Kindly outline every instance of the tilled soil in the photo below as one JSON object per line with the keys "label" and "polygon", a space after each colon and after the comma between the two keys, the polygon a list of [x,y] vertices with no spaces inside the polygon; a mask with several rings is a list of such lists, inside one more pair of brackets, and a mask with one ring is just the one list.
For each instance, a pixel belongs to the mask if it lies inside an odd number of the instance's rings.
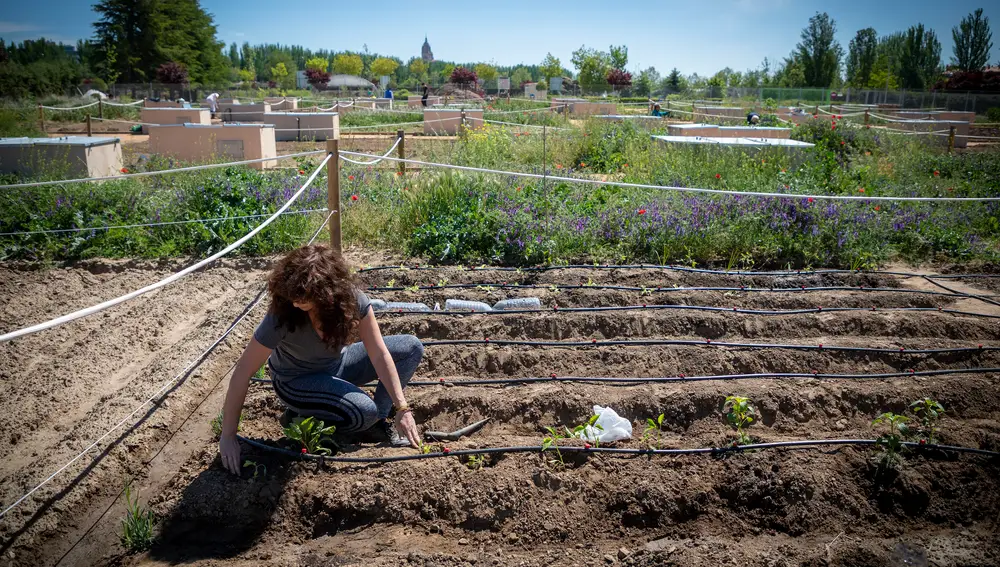
{"label": "tilled soil", "polygon": [[[179,384],[117,431],[0,521],[0,565],[75,564],[318,565],[893,565],[893,554],[924,554],[932,565],[1000,565],[1000,473],[996,459],[930,450],[910,451],[898,469],[880,468],[873,448],[848,446],[669,456],[599,454],[539,452],[487,456],[478,462],[452,455],[390,464],[305,463],[245,445],[244,457],[257,463],[237,479],[221,470],[208,422],[218,411],[227,374],[264,309],[258,306],[187,378],[181,372],[232,323],[260,291],[267,260],[225,262],[151,295],[65,326],[1,345],[0,492],[4,508],[71,458],[180,373]],[[977,299],[908,291],[944,291],[923,279],[867,274],[739,276],[651,270],[568,269],[537,273],[447,268],[363,272],[364,287],[470,284],[474,287],[368,291],[373,298],[443,304],[450,297],[488,302],[531,295],[542,300],[542,312],[501,314],[380,313],[384,334],[412,333],[428,342],[416,380],[435,384],[407,389],[420,428],[445,432],[488,417],[485,429],[458,442],[430,443],[432,453],[484,447],[539,446],[546,426],[575,426],[587,420],[594,405],[610,406],[634,424],[633,438],[612,447],[704,448],[730,446],[736,435],[721,417],[724,398],[732,394],[750,397],[760,416],[749,432],[758,442],[875,438],[871,420],[882,412],[908,413],[909,402],[931,396],[946,407],[939,442],[1000,452],[999,372],[866,379],[766,378],[626,384],[545,382],[463,386],[465,380],[562,376],[665,377],[788,372],[858,374],[1000,367],[1000,318],[1000,307]],[[175,263],[95,262],[54,270],[12,265],[0,269],[0,330],[19,328],[121,294],[177,270]],[[130,476],[158,516],[158,543],[145,555],[124,555],[115,542],[122,507],[113,500]],[[244,415],[242,434],[264,441],[281,439],[281,406],[266,383],[252,385]],[[433,340],[488,339],[492,341],[695,340],[697,345],[434,345]],[[726,347],[708,341],[888,348],[885,353]],[[343,455],[358,457],[418,454],[346,439]],[[992,279],[944,280],[959,293],[993,294]],[[645,419],[664,414],[659,437],[642,439]],[[967,352],[916,354],[913,349],[973,347]],[[648,308],[655,305],[725,307],[727,311]],[[635,306],[621,311],[566,311],[571,307]],[[819,307],[858,307],[857,311],[781,312]],[[733,313],[732,308],[772,310],[771,314]],[[809,291],[824,285],[854,289]]]}

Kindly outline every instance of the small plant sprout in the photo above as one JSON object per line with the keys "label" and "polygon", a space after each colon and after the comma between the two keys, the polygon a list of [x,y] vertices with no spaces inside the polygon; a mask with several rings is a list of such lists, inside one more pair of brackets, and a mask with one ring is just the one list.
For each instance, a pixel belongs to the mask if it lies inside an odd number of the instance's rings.
{"label": "small plant sprout", "polygon": [[[558,443],[560,439],[564,439],[568,436],[554,427],[546,427],[548,435],[542,438],[542,451],[543,453],[548,450],[554,448],[557,456],[559,465],[564,467],[565,463],[560,451]],[[550,460],[549,464],[555,464],[557,460]]]}
{"label": "small plant sprout", "polygon": [[585,285],[585,286],[592,287],[596,286],[596,284],[591,277],[588,277],[588,279]]}
{"label": "small plant sprout", "polygon": [[438,280],[436,285],[439,287],[443,287],[447,285],[449,281],[449,279],[443,277]]}
{"label": "small plant sprout", "polygon": [[303,449],[310,454],[316,454],[327,455],[331,454],[330,449],[322,446],[321,443],[336,431],[335,426],[326,427],[323,421],[317,420],[313,417],[307,417],[305,418],[296,418],[288,427],[284,428],[284,433],[287,438],[300,443]]}
{"label": "small plant sprout", "polygon": [[390,288],[395,287],[396,280],[394,279],[389,279],[386,286]]}
{"label": "small plant sprout", "polygon": [[908,434],[909,428],[907,424],[908,418],[891,412],[885,412],[872,421],[873,426],[884,426],[887,430],[876,439],[876,444],[882,451],[882,456],[878,459],[881,468],[896,468],[902,460],[903,437]]}
{"label": "small plant sprout", "polygon": [[476,288],[478,290],[484,291],[488,293],[492,293],[494,291],[494,287],[493,286],[485,285],[477,285]]}
{"label": "small plant sprout", "polygon": [[249,460],[244,461],[243,468],[252,468],[253,472],[253,480],[257,480],[259,476],[262,480],[265,476],[266,478],[267,470],[265,465]]}
{"label": "small plant sprout", "polygon": [[405,287],[405,291],[412,292],[416,292],[420,290],[419,285],[415,284],[415,285]]}
{"label": "small plant sprout", "polygon": [[599,448],[599,441],[598,436],[603,431],[603,427],[595,423],[599,417],[598,415],[592,415],[585,423],[577,426],[571,431],[567,431],[572,437],[581,438],[588,441],[587,430],[588,425],[595,432],[594,437],[594,446]]}
{"label": "small plant sprout", "polygon": [[126,503],[126,515],[122,521],[120,539],[122,546],[129,552],[140,552],[150,548],[153,540],[153,529],[155,518],[151,510],[139,504],[139,499],[137,494],[133,497],[131,480],[125,483],[124,495]]}
{"label": "small plant sprout", "polygon": [[[664,414],[661,413],[655,420],[652,418],[647,418],[647,425],[642,439],[650,448],[661,449],[661,443],[662,427],[664,419]],[[651,442],[655,431],[656,440],[655,445]]]}
{"label": "small plant sprout", "polygon": [[554,285],[549,285],[548,290],[553,293],[560,293],[560,289],[557,285],[553,284]]}
{"label": "small plant sprout", "polygon": [[943,405],[929,397],[912,402],[909,407],[920,419],[922,427],[927,436],[926,442],[932,444],[935,442],[935,437],[938,430],[937,423],[941,416],[945,411]]}
{"label": "small plant sprout", "polygon": [[471,470],[477,470],[482,469],[485,465],[485,455],[469,455],[466,460],[465,465]]}
{"label": "small plant sprout", "polygon": [[652,290],[651,288],[643,287],[641,291],[641,295],[644,296],[648,296],[652,294]]}
{"label": "small plant sprout", "polygon": [[738,435],[738,444],[745,445],[752,443],[750,437],[746,430],[754,421],[756,416],[756,410],[751,404],[748,398],[736,396],[727,396],[723,409],[726,411],[725,416],[728,423],[735,428]]}

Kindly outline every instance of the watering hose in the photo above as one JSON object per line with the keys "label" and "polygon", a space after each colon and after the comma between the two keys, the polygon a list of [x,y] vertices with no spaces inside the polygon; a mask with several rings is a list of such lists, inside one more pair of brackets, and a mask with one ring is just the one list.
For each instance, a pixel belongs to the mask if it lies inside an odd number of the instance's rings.
{"label": "watering hose", "polygon": [[[724,447],[693,448],[687,449],[636,449],[604,447],[559,446],[559,451],[564,452],[636,455],[688,455],[697,454],[720,455],[746,451],[806,447],[841,446],[869,446],[878,444],[879,440],[859,439],[834,439],[830,440],[811,440],[762,443]],[[313,461],[374,464],[476,455],[508,454],[513,453],[541,453],[545,450],[540,446],[491,447],[485,448],[450,450],[446,448],[442,451],[428,453],[399,455],[384,457],[337,457],[300,453],[241,436],[237,438],[255,448],[291,457]],[[907,442],[902,442],[903,446],[910,448],[934,449],[948,452],[980,455],[994,458],[1000,456],[998,452],[967,447]]]}

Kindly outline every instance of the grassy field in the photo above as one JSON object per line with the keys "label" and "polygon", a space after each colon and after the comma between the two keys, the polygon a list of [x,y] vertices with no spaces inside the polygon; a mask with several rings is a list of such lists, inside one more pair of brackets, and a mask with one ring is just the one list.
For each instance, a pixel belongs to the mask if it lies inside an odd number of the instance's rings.
{"label": "grassy field", "polygon": [[[1000,206],[996,203],[909,203],[897,201],[832,201],[795,196],[808,194],[880,197],[994,197],[1000,182],[1000,152],[951,153],[919,136],[902,136],[856,124],[819,119],[797,128],[794,137],[817,144],[795,157],[775,148],[755,152],[715,147],[667,147],[650,139],[650,128],[593,121],[572,124],[554,113],[497,113],[539,106],[525,101],[498,102],[487,112],[506,122],[542,123],[571,129],[549,132],[543,145],[541,130],[489,125],[430,155],[432,161],[539,174],[545,164],[550,175],[667,186],[787,193],[787,197],[724,196],[584,184],[501,175],[454,172],[429,168],[400,177],[391,162],[368,167],[343,164],[344,240],[353,245],[373,246],[449,263],[496,262],[515,265],[575,261],[663,262],[738,267],[832,266],[870,268],[898,259],[912,262],[968,260],[997,261],[1000,256]],[[294,168],[263,173],[238,167],[104,183],[1,190],[0,233],[134,224],[227,216],[261,215],[274,211],[305,179]],[[55,260],[93,257],[203,255],[236,239],[259,222],[260,218],[157,227],[0,236],[0,257]],[[292,246],[315,227],[322,215],[285,216],[239,251],[244,254],[268,253]],[[419,120],[420,113],[357,113],[347,113],[343,125],[362,125]],[[294,209],[314,209],[325,205],[325,180],[321,177]],[[127,164],[131,171],[169,167],[162,159]],[[63,178],[56,163],[44,178]],[[304,160],[298,167],[308,175],[311,163]]]}

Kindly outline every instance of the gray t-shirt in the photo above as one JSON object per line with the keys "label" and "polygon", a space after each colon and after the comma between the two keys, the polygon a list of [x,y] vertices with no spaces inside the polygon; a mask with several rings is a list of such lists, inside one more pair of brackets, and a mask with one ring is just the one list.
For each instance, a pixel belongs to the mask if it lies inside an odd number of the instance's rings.
{"label": "gray t-shirt", "polygon": [[[332,349],[319,336],[311,324],[300,326],[293,331],[279,325],[276,317],[269,311],[254,332],[254,338],[262,345],[273,350],[268,360],[269,367],[276,378],[291,378],[304,375],[322,373],[335,373],[338,369],[343,347]],[[364,318],[370,310],[370,299],[361,291],[355,290],[359,311],[359,318]]]}

